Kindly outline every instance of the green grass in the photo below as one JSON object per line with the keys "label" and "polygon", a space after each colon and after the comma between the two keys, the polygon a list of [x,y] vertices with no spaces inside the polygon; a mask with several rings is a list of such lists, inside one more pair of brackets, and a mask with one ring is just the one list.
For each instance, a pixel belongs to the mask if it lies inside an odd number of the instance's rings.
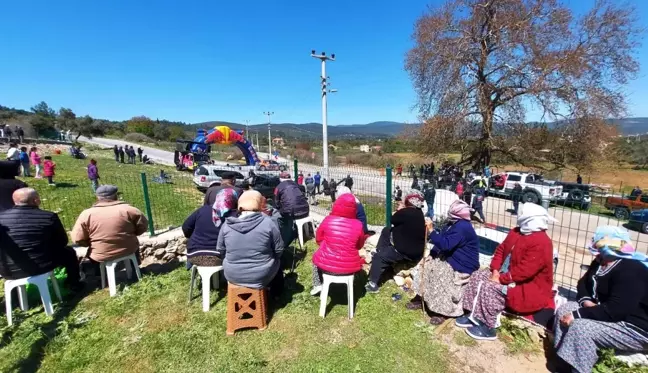
{"label": "green grass", "polygon": [[[121,199],[146,212],[141,177],[142,172],[146,173],[154,223],[156,230],[180,225],[189,214],[201,204],[203,196],[193,184],[190,173],[177,171],[171,167],[156,165],[144,165],[140,163],[134,165],[115,163],[112,151],[98,150],[94,148],[84,149],[88,156],[86,160],[75,159],[67,154],[52,155],[54,161],[57,165],[55,178],[56,187],[48,186],[46,179],[23,178],[23,180],[38,191],[42,200],[42,208],[58,213],[66,229],[70,230],[81,211],[92,206],[95,201],[90,182],[87,178],[87,166],[90,158],[97,159],[101,184],[112,184],[118,186],[122,194]],[[171,184],[160,184],[152,181],[163,168],[171,177]]]}
{"label": "green grass", "polygon": [[[356,313],[353,321],[347,318],[346,294],[343,286],[332,286],[330,293],[333,305],[325,318],[318,317],[319,297],[309,296],[311,272],[310,255],[297,269],[298,278],[290,277],[286,280],[287,289],[282,300],[286,305],[275,312],[266,331],[243,331],[234,336],[226,336],[226,298],[216,299],[216,293],[212,292],[212,306],[210,312],[202,313],[200,297],[187,305],[189,272],[181,268],[162,275],[146,275],[142,281],[131,285],[113,298],[109,298],[107,290],[94,292],[83,299],[55,305],[55,319],[46,318],[40,306],[27,312],[16,311],[14,326],[8,327],[4,318],[0,319],[0,371],[83,372],[410,372],[450,372],[448,352],[422,324],[421,313],[406,311],[404,301],[392,302],[391,294],[398,291],[393,284],[387,284],[378,295],[363,295],[364,280],[356,276]],[[310,253],[315,249],[312,242],[307,246]]]}
{"label": "green grass", "polygon": [[[385,226],[386,212],[386,207],[384,204],[384,199],[376,197],[359,195],[355,197],[357,197],[362,203],[365,209],[365,213],[367,217],[367,221],[368,225],[381,226]],[[331,200],[327,198],[318,200],[318,205],[323,208],[330,209],[332,205]],[[393,206],[394,212],[396,207]]]}

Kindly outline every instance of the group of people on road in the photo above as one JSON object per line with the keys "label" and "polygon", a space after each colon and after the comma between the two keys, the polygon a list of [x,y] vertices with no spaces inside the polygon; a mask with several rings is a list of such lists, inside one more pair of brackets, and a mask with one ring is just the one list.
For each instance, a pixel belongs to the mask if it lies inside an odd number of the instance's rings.
{"label": "group of people on road", "polygon": [[143,154],[143,149],[139,146],[136,151],[133,146],[126,145],[122,146],[114,145],[113,150],[115,161],[119,163],[136,164],[137,158],[139,158],[139,162],[142,163],[148,164],[149,160],[147,156]]}

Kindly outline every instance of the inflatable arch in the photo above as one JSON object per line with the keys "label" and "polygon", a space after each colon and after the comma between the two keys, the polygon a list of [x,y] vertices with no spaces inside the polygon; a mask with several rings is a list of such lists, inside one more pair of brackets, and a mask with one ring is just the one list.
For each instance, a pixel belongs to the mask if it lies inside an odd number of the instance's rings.
{"label": "inflatable arch", "polygon": [[247,165],[254,165],[259,162],[258,156],[251,142],[246,139],[243,135],[243,131],[235,131],[226,126],[219,126],[207,131],[202,129],[198,130],[197,136],[194,140],[195,144],[193,145],[191,150],[194,152],[200,150],[204,152],[209,144],[231,144],[237,146],[241,151],[246,160]]}

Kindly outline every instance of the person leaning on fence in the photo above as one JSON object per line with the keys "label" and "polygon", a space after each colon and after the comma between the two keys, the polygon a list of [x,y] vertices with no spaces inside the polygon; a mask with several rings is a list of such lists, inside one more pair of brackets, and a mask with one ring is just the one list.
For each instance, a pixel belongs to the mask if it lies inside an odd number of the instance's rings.
{"label": "person leaning on fence", "polygon": [[418,262],[422,258],[426,244],[426,231],[425,220],[422,209],[424,202],[423,194],[417,190],[410,190],[405,196],[404,200],[399,205],[398,209],[391,219],[392,226],[383,228],[377,246],[377,250],[372,260],[369,276],[369,281],[366,286],[367,292],[374,293],[379,291],[379,282],[383,272],[397,263],[406,262]]}
{"label": "person leaning on fence", "polygon": [[506,238],[496,249],[490,265],[490,269],[479,270],[473,274],[464,292],[463,307],[468,312],[456,320],[456,325],[465,328],[468,335],[476,339],[485,340],[496,340],[495,328],[500,314],[505,310],[525,317],[548,328],[555,307],[553,297],[553,253],[552,242],[546,232],[549,221],[555,221],[542,206],[528,203],[523,205],[522,215],[518,217],[518,227],[510,231]]}
{"label": "person leaning on fence", "polygon": [[331,213],[322,221],[317,230],[315,239],[319,247],[313,256],[313,287],[310,294],[315,295],[319,294],[322,288],[322,274],[337,275],[348,275],[353,274],[361,270],[364,263],[358,252],[364,245],[366,237],[362,224],[356,217],[357,202],[354,196],[350,192],[341,195],[333,205]]}
{"label": "person leaning on fence", "polygon": [[456,200],[450,206],[448,212],[448,223],[437,232],[432,230],[434,225],[431,220],[427,220],[429,235],[429,242],[433,244],[431,252],[417,268],[416,275],[413,279],[413,289],[417,295],[407,305],[407,309],[421,309],[423,300],[432,316],[429,322],[433,325],[440,325],[448,318],[455,318],[463,315],[462,299],[463,291],[469,280],[472,273],[479,269],[479,239],[471,223],[471,209],[464,201]]}
{"label": "person leaning on fence", "polygon": [[612,226],[597,227],[589,250],[596,256],[584,276],[577,282],[577,302],[567,302],[556,311],[554,344],[559,357],[571,367],[572,371],[581,373],[590,372],[598,359],[597,351],[602,348],[630,352],[643,352],[648,346],[648,259],[644,254],[635,252],[628,231],[620,227]]}
{"label": "person leaning on fence", "polygon": [[138,209],[118,199],[118,187],[111,185],[102,185],[96,190],[97,201],[92,207],[83,211],[78,218],[70,234],[71,239],[79,245],[88,247],[88,258],[94,263],[104,262],[126,256],[131,254],[138,253],[139,247],[138,236],[147,231],[148,221],[144,214]]}
{"label": "person leaning on fence", "polygon": [[206,205],[199,208],[190,215],[185,221],[182,226],[182,230],[186,238],[188,238],[187,247],[187,260],[190,265],[205,266],[221,266],[223,256],[217,249],[218,237],[222,226],[228,217],[237,215],[238,204],[237,202],[239,196],[235,190],[231,188],[227,188],[219,191],[216,197],[215,202],[212,206]]}
{"label": "person leaning on fence", "polygon": [[227,171],[222,173],[221,178],[221,185],[216,185],[210,186],[207,190],[205,194],[203,204],[209,206],[213,206],[215,202],[217,194],[224,189],[234,189],[239,197],[243,194],[243,190],[235,185],[236,177],[236,172]]}
{"label": "person leaning on fence", "polygon": [[75,292],[80,290],[83,286],[80,280],[78,260],[75,251],[68,246],[68,236],[57,214],[39,208],[41,201],[37,192],[31,188],[20,188],[13,193],[13,199],[15,206],[0,213],[0,246],[0,275],[6,279],[18,279],[43,274],[60,267],[65,268],[67,276],[65,283],[69,290]]}
{"label": "person leaning on fence", "polygon": [[[354,199],[356,203],[356,219],[360,221],[363,227],[363,232],[368,235],[369,233],[367,222],[367,218],[365,210],[363,205],[358,198],[354,196]],[[339,192],[338,199],[344,195],[349,194],[353,195],[352,191],[346,187],[340,187]]]}
{"label": "person leaning on fence", "polygon": [[293,225],[294,227],[294,221],[300,219],[308,217],[310,212],[308,201],[296,183],[292,180],[288,179],[283,181],[276,187],[274,192],[275,200],[275,206],[279,211],[282,217],[278,220],[283,242],[286,246],[290,246],[294,238]]}
{"label": "person leaning on fence", "polygon": [[281,269],[281,258],[284,248],[284,243],[278,228],[271,218],[262,212],[263,198],[259,191],[246,191],[238,199],[239,216],[231,216],[227,218],[219,234],[216,249],[223,257],[224,277],[230,282],[240,286],[256,289],[270,287],[270,293],[275,298],[279,296],[283,289],[283,273]]}

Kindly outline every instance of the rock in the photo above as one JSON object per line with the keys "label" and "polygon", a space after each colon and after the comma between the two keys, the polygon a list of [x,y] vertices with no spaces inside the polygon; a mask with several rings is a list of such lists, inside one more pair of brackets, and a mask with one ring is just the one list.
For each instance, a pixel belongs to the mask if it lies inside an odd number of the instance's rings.
{"label": "rock", "polygon": [[171,261],[176,258],[176,255],[171,253],[167,253],[163,256],[162,260],[167,262],[170,261]]}
{"label": "rock", "polygon": [[167,247],[168,243],[167,241],[157,241],[153,243],[152,246],[155,249],[159,249]]}
{"label": "rock", "polygon": [[155,250],[154,254],[153,254],[156,258],[160,259],[166,254],[165,250],[160,248],[160,249]]}
{"label": "rock", "polygon": [[529,337],[533,343],[540,343],[541,339],[541,338],[537,331],[533,328],[527,328],[526,331]]}
{"label": "rock", "polygon": [[397,286],[403,286],[405,283],[405,278],[401,276],[394,276],[393,278]]}
{"label": "rock", "polygon": [[175,253],[177,249],[177,245],[173,243],[169,243],[165,250],[166,253]]}
{"label": "rock", "polygon": [[147,241],[143,243],[141,243],[141,248],[148,248],[152,247],[152,242],[148,241]]}
{"label": "rock", "polygon": [[406,279],[405,277],[405,286],[406,286],[410,289],[412,289],[413,283],[413,279],[411,277],[407,277]]}

